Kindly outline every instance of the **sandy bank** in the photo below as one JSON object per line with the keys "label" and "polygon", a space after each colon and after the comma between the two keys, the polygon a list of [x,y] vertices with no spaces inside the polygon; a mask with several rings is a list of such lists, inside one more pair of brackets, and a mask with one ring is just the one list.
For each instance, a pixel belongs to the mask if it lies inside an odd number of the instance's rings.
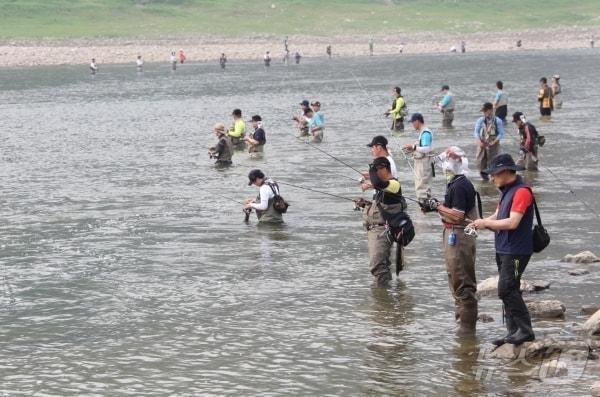
{"label": "sandy bank", "polygon": [[[92,57],[96,58],[98,64],[119,63],[134,63],[137,55],[141,54],[146,62],[168,62],[170,50],[184,49],[189,61],[216,61],[223,51],[229,59],[261,59],[266,50],[270,50],[275,60],[279,60],[283,55],[283,38],[265,37],[232,38],[212,38],[162,39],[147,40],[143,39],[80,39],[74,40],[0,41],[0,67],[44,65],[79,64],[87,64]],[[464,34],[436,33],[418,33],[374,36],[374,55],[398,54],[402,45],[404,54],[420,54],[448,52],[452,46],[459,48],[462,39],[466,42],[467,51],[495,51],[518,50],[516,43],[518,39],[522,40],[522,49],[560,49],[589,48],[591,36],[600,37],[600,28],[596,29],[571,28],[552,30],[528,30],[520,32],[491,32]],[[332,45],[333,56],[363,56],[369,53],[368,43],[371,36],[356,35],[335,37],[312,37],[294,36],[289,38],[289,48],[291,52],[298,51],[306,57],[325,56],[326,45]]]}

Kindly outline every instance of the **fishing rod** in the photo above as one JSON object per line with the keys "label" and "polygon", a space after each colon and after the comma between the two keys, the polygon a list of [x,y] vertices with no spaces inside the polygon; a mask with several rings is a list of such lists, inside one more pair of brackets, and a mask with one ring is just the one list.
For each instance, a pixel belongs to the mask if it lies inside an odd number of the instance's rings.
{"label": "fishing rod", "polygon": [[[245,203],[227,196],[214,192],[210,192],[213,194],[235,203],[242,204],[240,205],[245,205]],[[249,222],[249,218],[252,211],[251,208],[243,208],[243,210],[242,210],[245,215],[244,222]]]}
{"label": "fishing rod", "polygon": [[[377,108],[377,107],[368,92],[362,84],[358,79],[352,70],[350,68],[350,73],[358,85],[359,87],[364,93],[368,101],[372,107]],[[404,150],[400,149],[400,151],[408,164],[411,170],[415,175],[415,171],[413,166],[408,157],[404,151]],[[387,125],[384,123],[386,127],[387,130]]]}
{"label": "fishing rod", "polygon": [[356,179],[343,174],[339,173],[329,170],[324,169],[317,167],[311,167],[313,168],[320,171],[330,173],[337,176],[345,178],[351,180],[355,182],[359,182],[359,180],[356,180]]}
{"label": "fishing rod", "polygon": [[303,186],[297,185],[290,183],[285,182],[278,180],[278,183],[292,187],[317,193],[337,198],[349,201],[353,201],[354,202],[355,200],[350,198],[330,193],[319,190],[314,189]]}
{"label": "fishing rod", "polygon": [[[542,165],[538,165],[538,167],[542,168],[547,171],[560,183],[567,188],[569,193],[571,194],[582,204],[595,216],[600,219],[600,215],[585,201],[578,196],[570,185],[565,182],[554,173],[549,167]],[[521,145],[521,137],[513,134],[509,135],[516,140]]]}
{"label": "fishing rod", "polygon": [[311,147],[319,151],[337,161],[351,169],[356,172],[362,175],[363,173],[337,157],[330,154],[324,150],[313,144],[298,137],[294,135],[297,141],[302,142]]}

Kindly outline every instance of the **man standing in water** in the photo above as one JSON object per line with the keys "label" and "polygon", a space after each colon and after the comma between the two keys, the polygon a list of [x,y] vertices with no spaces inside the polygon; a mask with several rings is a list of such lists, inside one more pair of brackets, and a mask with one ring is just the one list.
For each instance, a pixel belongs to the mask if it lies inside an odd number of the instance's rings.
{"label": "man standing in water", "polygon": [[411,117],[410,121],[416,131],[419,135],[418,141],[413,144],[407,144],[402,147],[405,152],[413,153],[415,186],[416,195],[418,202],[423,202],[431,196],[431,190],[429,185],[433,176],[433,164],[431,155],[432,147],[433,134],[425,125],[423,116],[419,113],[414,113]]}
{"label": "man standing in water", "polygon": [[371,37],[369,41],[369,50],[370,56],[373,56],[374,50],[374,41],[372,37]]}
{"label": "man standing in water", "polygon": [[326,48],[326,53],[329,59],[333,58],[332,57],[332,49],[331,45],[328,45]]}
{"label": "man standing in water", "polygon": [[221,123],[217,123],[213,128],[213,132],[216,136],[218,138],[218,142],[216,146],[209,149],[209,155],[211,159],[216,158],[216,165],[221,166],[228,166],[232,164],[233,149],[230,137],[225,133],[225,125]]}
{"label": "man standing in water", "polygon": [[504,337],[493,341],[497,346],[507,343],[518,345],[535,339],[529,312],[520,292],[520,280],[533,252],[533,236],[532,231],[534,211],[534,197],[531,190],[515,172],[521,170],[509,154],[500,154],[493,159],[489,168],[486,172],[491,175],[491,179],[501,192],[499,204],[494,214],[487,218],[476,220],[467,226],[479,230],[488,229],[495,232],[496,261],[499,273],[498,294],[504,305],[508,334]]}
{"label": "man standing in water", "polygon": [[239,150],[244,148],[244,143],[243,139],[245,135],[246,129],[245,123],[242,118],[242,111],[239,109],[234,109],[232,113],[233,121],[233,125],[229,128],[228,134],[231,138],[234,148]]}
{"label": "man standing in water", "polygon": [[305,115],[310,106],[310,102],[307,100],[303,100],[300,104],[301,107],[300,112],[292,115],[292,119],[297,122],[297,125],[300,132],[299,137],[304,137],[309,135],[309,130],[307,118],[306,119]]}
{"label": "man standing in water", "polygon": [[500,147],[500,141],[504,135],[504,126],[501,119],[493,115],[493,105],[487,102],[482,105],[481,112],[484,114],[476,121],[474,131],[474,136],[476,144],[476,159],[478,168],[482,179],[488,181],[488,176],[485,171],[488,167],[492,159],[499,153]]}
{"label": "man standing in water", "polygon": [[187,58],[182,48],[181,50],[180,48],[179,53],[179,61],[182,65],[186,60]]}
{"label": "man standing in water", "polygon": [[138,55],[136,61],[137,71],[138,73],[142,73],[143,71],[143,63],[142,56],[140,55]]}
{"label": "man standing in water", "polygon": [[369,263],[370,271],[379,286],[384,288],[393,277],[390,270],[391,262],[390,258],[393,241],[389,236],[383,212],[388,216],[394,216],[406,211],[407,205],[402,193],[399,181],[392,176],[390,163],[386,157],[378,157],[369,166],[369,178],[375,191],[372,203],[358,200],[357,205],[364,208],[363,217],[363,222],[367,231]]}
{"label": "man standing in water", "polygon": [[542,77],[540,80],[540,88],[538,94],[538,100],[540,108],[540,113],[542,117],[550,117],[553,109],[553,100],[552,91],[550,87],[548,86],[546,77]]}
{"label": "man standing in water", "polygon": [[552,78],[551,88],[553,97],[553,104],[555,109],[561,109],[562,107],[562,88],[560,82],[560,75],[556,74]]}
{"label": "man standing in water", "polygon": [[222,53],[220,58],[219,61],[220,66],[223,71],[226,67],[227,59],[225,53]]}
{"label": "man standing in water", "polygon": [[256,199],[250,198],[246,199],[244,207],[246,209],[254,209],[257,215],[258,221],[262,224],[266,223],[277,224],[283,223],[282,213],[278,211],[274,208],[273,203],[276,195],[279,195],[279,188],[276,182],[269,178],[266,178],[263,172],[259,169],[255,169],[250,171],[248,176],[249,180],[248,186],[254,185],[259,188],[259,193]]}
{"label": "man standing in water", "polygon": [[443,224],[443,240],[444,254],[449,284],[455,303],[455,318],[459,325],[456,333],[463,336],[475,333],[478,310],[476,291],[477,282],[475,273],[476,243],[475,237],[465,233],[465,226],[470,222],[479,218],[476,202],[476,190],[466,175],[468,170],[466,155],[460,148],[454,146],[445,150],[440,157],[447,182],[447,188],[443,204],[435,199],[427,200],[422,206],[422,212],[437,211]]}
{"label": "man standing in water", "polygon": [[404,131],[404,117],[406,110],[406,104],[404,99],[401,93],[401,87],[394,87],[393,92],[394,100],[392,106],[385,114],[387,116],[392,115],[392,122],[391,131]]}
{"label": "man standing in water", "polygon": [[266,51],[266,52],[263,59],[264,63],[264,66],[268,68],[270,65],[272,59],[270,53],[270,51]]}
{"label": "man standing in water", "polygon": [[175,71],[177,67],[177,63],[176,52],[174,51],[172,51],[170,55],[170,60],[172,71]]}
{"label": "man standing in water", "polygon": [[97,73],[98,69],[97,65],[96,64],[95,58],[92,58],[91,61],[89,68],[90,66],[90,71],[92,75],[95,75]]}
{"label": "man standing in water", "polygon": [[517,162],[518,165],[529,171],[538,171],[538,145],[539,137],[538,132],[534,125],[528,122],[522,112],[515,112],[513,115],[513,121],[517,126],[521,140],[520,145],[520,156]]}
{"label": "man standing in water", "polygon": [[245,138],[244,139],[248,146],[248,150],[251,155],[255,153],[264,153],[264,146],[266,142],[266,137],[265,132],[262,126],[262,119],[260,115],[253,115],[250,121],[254,131],[252,135]]}
{"label": "man standing in water", "polygon": [[508,103],[508,99],[507,95],[503,90],[503,81],[497,81],[496,86],[498,90],[494,98],[493,105],[495,111],[495,115],[504,123],[506,123],[506,118],[508,113],[508,109],[507,107]]}
{"label": "man standing in water", "polygon": [[452,94],[448,85],[443,85],[441,91],[443,95],[442,100],[438,104],[438,110],[443,114],[442,126],[448,128],[452,127],[452,123],[454,118],[455,102],[454,98]]}
{"label": "man standing in water", "polygon": [[304,116],[305,116],[309,133],[312,138],[312,142],[316,143],[320,143],[323,139],[324,129],[323,123],[321,117],[317,114],[309,107],[305,112]]}

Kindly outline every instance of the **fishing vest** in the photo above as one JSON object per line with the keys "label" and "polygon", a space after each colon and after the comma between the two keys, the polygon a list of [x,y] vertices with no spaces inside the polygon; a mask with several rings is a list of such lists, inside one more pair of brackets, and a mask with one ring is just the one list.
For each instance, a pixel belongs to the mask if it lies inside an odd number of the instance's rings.
{"label": "fishing vest", "polygon": [[492,121],[488,124],[487,118],[483,117],[483,121],[482,121],[479,133],[480,139],[484,142],[489,143],[496,139],[497,121],[495,116],[492,116]]}
{"label": "fishing vest", "polygon": [[443,111],[454,111],[455,107],[455,102],[454,98],[452,94],[448,93],[447,95],[450,97],[449,102],[443,109]]}
{"label": "fishing vest", "polygon": [[233,147],[231,139],[226,135],[222,135],[219,139],[219,141],[223,148],[223,152],[219,154],[219,158],[218,158],[217,162],[222,163],[220,162],[227,163],[231,163],[233,152]]}
{"label": "fishing vest", "polygon": [[[419,133],[419,138],[416,144],[419,147],[423,147],[422,140],[424,132],[425,133],[429,133],[431,135],[432,141],[432,145],[433,143],[433,133],[428,129],[424,129]],[[428,154],[421,153],[417,151],[413,151],[413,158],[416,159],[422,159],[428,156],[426,155]]]}
{"label": "fishing vest", "polygon": [[[531,255],[533,251],[532,233],[534,210],[533,202],[527,209],[519,224],[515,230],[504,230],[496,232],[495,239],[495,246],[497,254],[508,255]],[[497,220],[505,219],[510,217],[510,212],[514,196],[517,190],[523,187],[527,187],[520,176],[517,176],[516,181],[510,185],[501,188],[501,195],[500,202],[498,207]]]}
{"label": "fishing vest", "polygon": [[[402,194],[401,186],[398,193],[393,193],[377,190],[373,198],[373,202],[364,213],[364,222],[366,226],[383,226],[386,222],[380,212],[379,205],[386,213],[393,214],[397,214],[406,211],[407,207],[406,201]],[[398,180],[395,177],[394,180]]]}
{"label": "fishing vest", "polygon": [[[273,206],[273,197],[268,200],[268,206],[266,210],[255,210],[257,215],[258,221],[261,223],[283,223],[283,218],[281,213],[277,212]],[[259,189],[259,193],[257,196],[256,201],[261,202],[260,191]],[[264,182],[265,184],[269,185],[273,182],[269,180]],[[278,194],[279,192],[278,187],[274,187]]]}
{"label": "fishing vest", "polygon": [[540,101],[540,106],[543,108],[551,108],[553,107],[552,100],[552,92],[549,86],[545,88],[541,88],[540,91],[539,95]]}

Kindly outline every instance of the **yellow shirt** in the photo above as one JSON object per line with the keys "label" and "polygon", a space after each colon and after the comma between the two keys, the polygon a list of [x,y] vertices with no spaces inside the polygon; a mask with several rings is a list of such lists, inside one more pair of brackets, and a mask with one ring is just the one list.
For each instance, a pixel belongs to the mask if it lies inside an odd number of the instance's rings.
{"label": "yellow shirt", "polygon": [[241,119],[237,119],[239,120],[236,120],[233,127],[229,129],[229,133],[228,131],[229,136],[235,138],[239,138],[245,135],[246,126],[244,121]]}
{"label": "yellow shirt", "polygon": [[395,121],[401,117],[402,110],[405,105],[405,102],[402,96],[395,99],[394,106],[391,110],[390,108],[390,113]]}
{"label": "yellow shirt", "polygon": [[395,193],[399,193],[400,189],[401,186],[399,181],[395,179],[392,179],[388,181],[388,187],[384,189],[384,192],[392,193],[397,194]]}

